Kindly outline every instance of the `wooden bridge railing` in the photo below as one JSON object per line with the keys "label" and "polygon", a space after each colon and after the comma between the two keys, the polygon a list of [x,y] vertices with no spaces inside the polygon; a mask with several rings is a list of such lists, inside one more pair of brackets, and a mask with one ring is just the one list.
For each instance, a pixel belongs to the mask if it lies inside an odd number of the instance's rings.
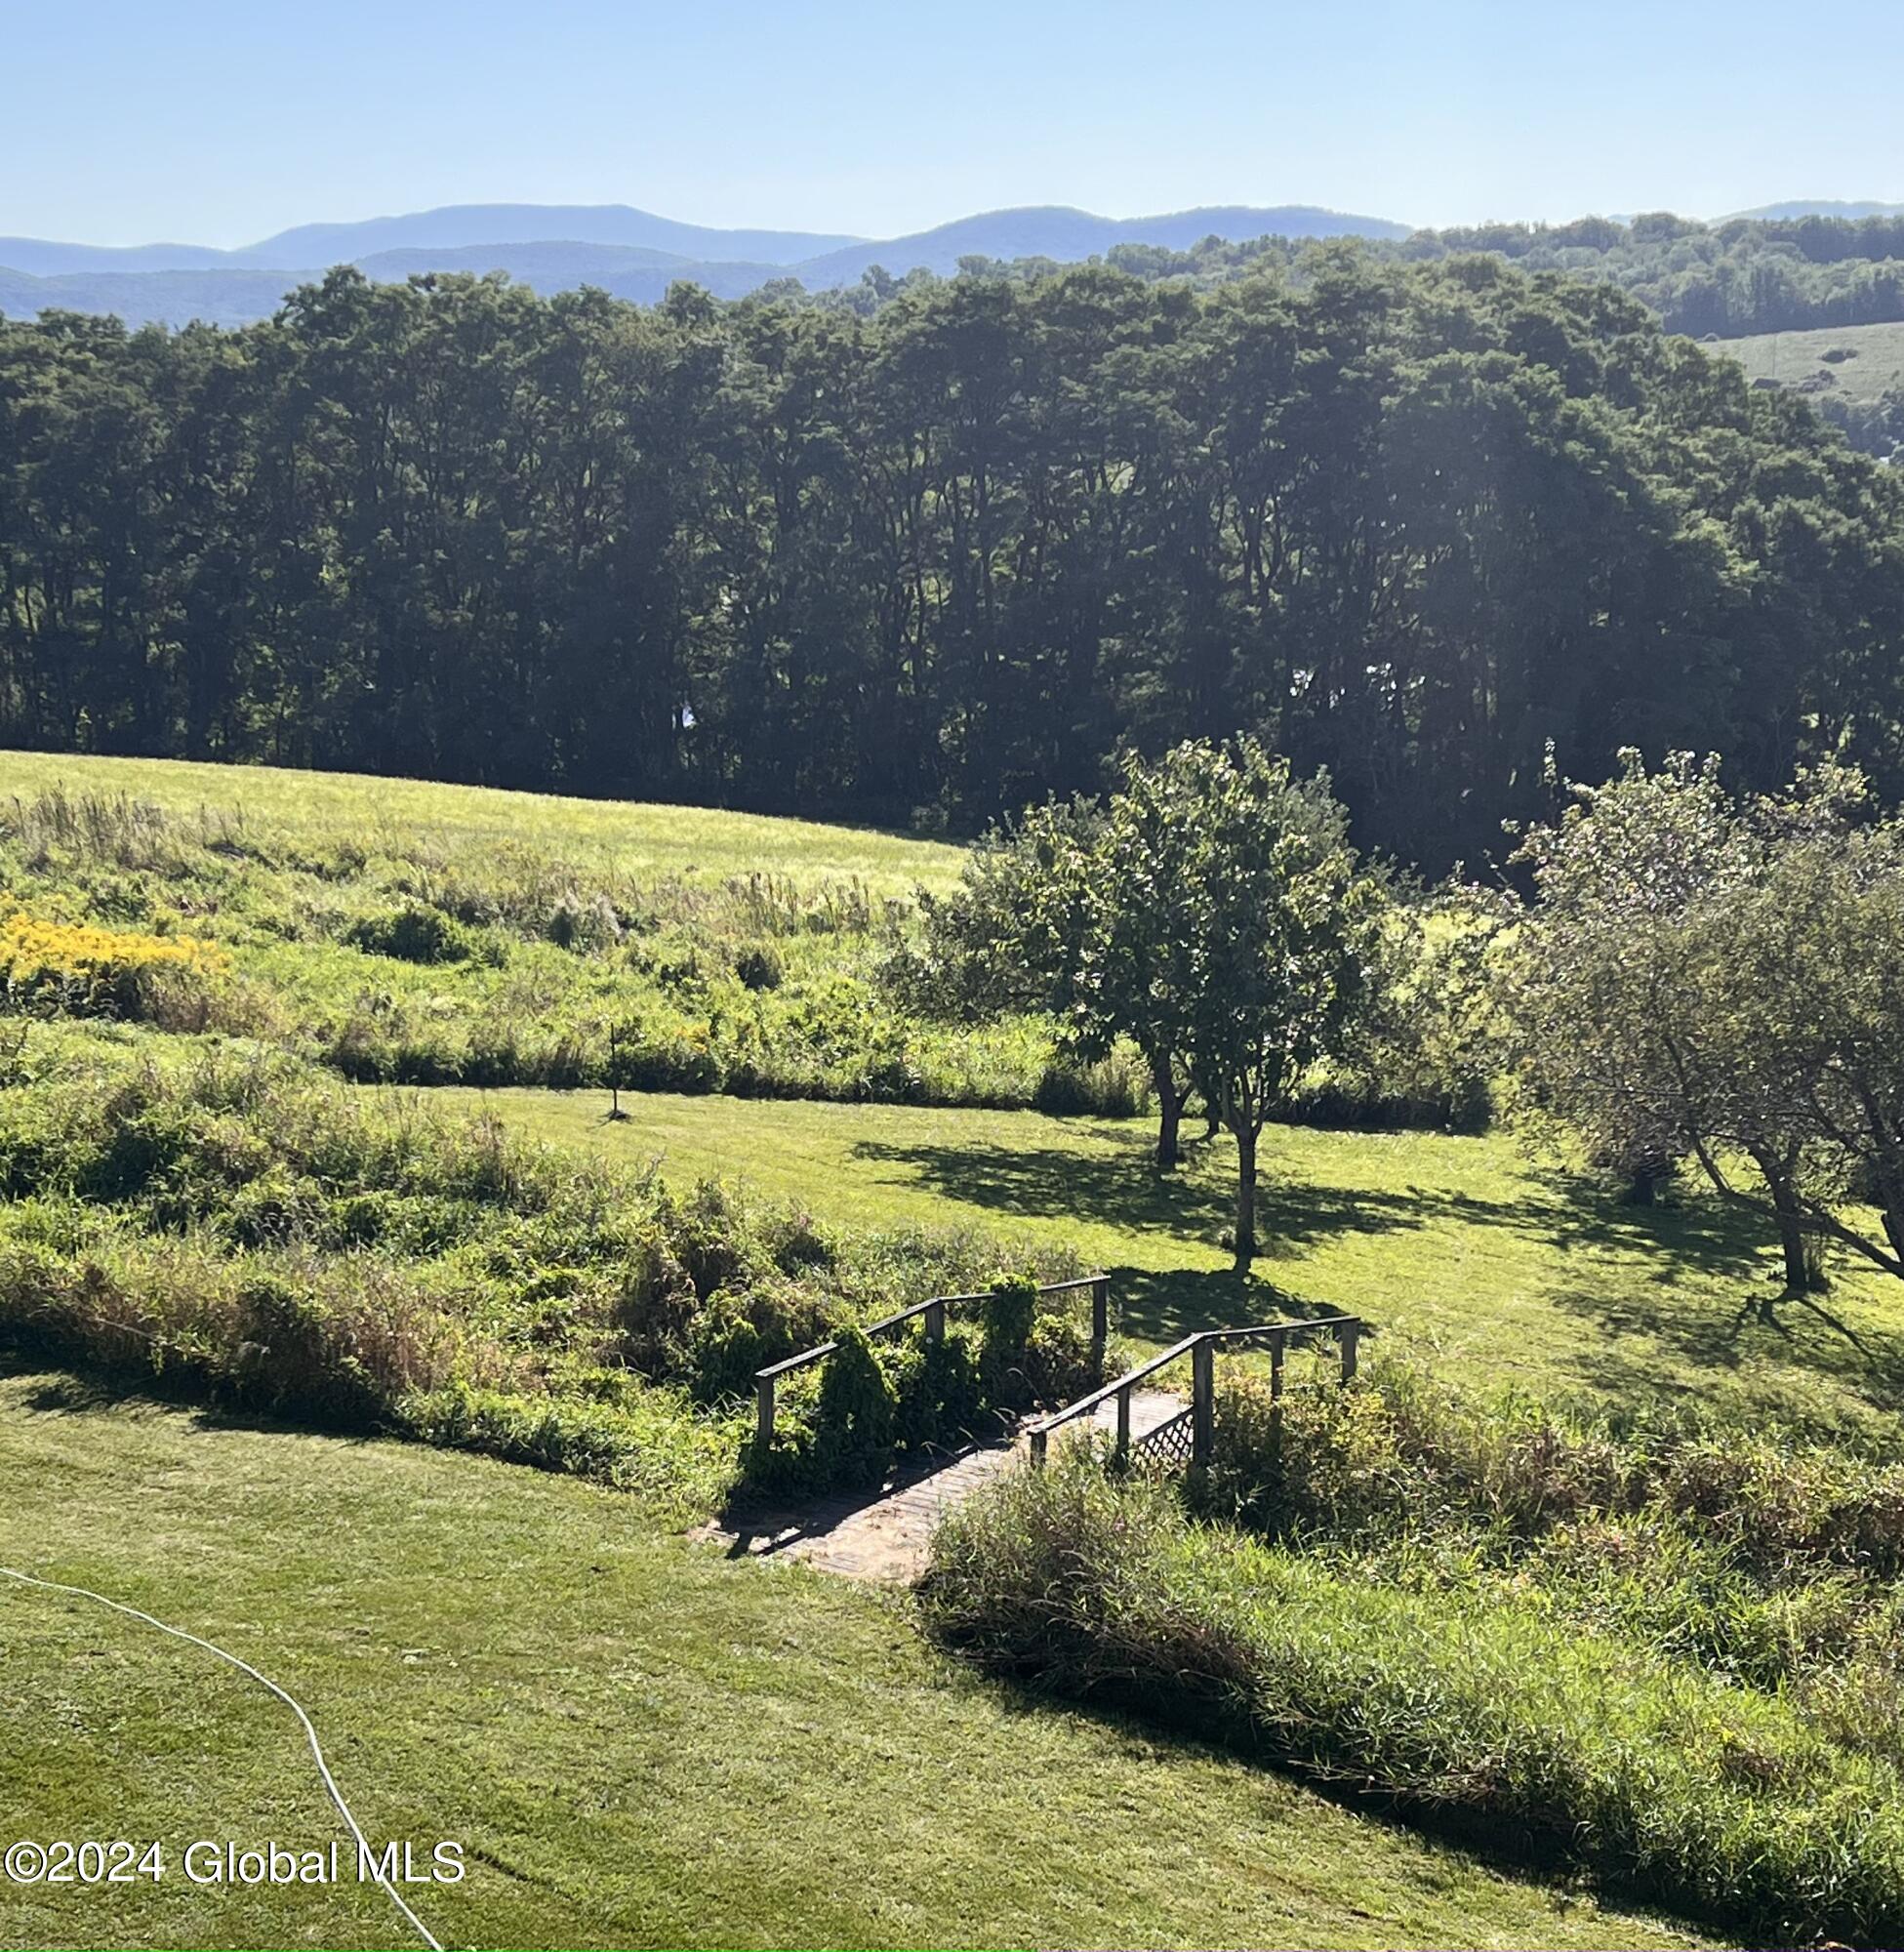
{"label": "wooden bridge railing", "polygon": [[1051,1433],[1078,1418],[1092,1415],[1103,1402],[1116,1400],[1115,1460],[1126,1463],[1131,1453],[1131,1395],[1136,1385],[1189,1355],[1192,1363],[1191,1460],[1194,1465],[1207,1465],[1212,1455],[1214,1425],[1214,1359],[1218,1349],[1267,1343],[1270,1352],[1272,1402],[1278,1404],[1282,1396],[1284,1360],[1289,1342],[1331,1331],[1340,1350],[1341,1381],[1346,1385],[1356,1374],[1359,1340],[1365,1324],[1359,1317],[1341,1315],[1198,1331],[1027,1429],[1033,1467],[1043,1467]]}
{"label": "wooden bridge railing", "polygon": [[[756,1444],[763,1451],[772,1444],[775,1431],[777,1391],[781,1378],[830,1358],[839,1345],[830,1340],[755,1371],[756,1401]],[[983,1293],[931,1297],[866,1325],[868,1336],[888,1334],[921,1317],[927,1340],[943,1340],[949,1310],[974,1305],[989,1297]],[[1090,1288],[1092,1303],[1092,1357],[1094,1373],[1102,1374],[1109,1330],[1109,1276],[1102,1274],[1037,1286],[1039,1295],[1053,1295]]]}

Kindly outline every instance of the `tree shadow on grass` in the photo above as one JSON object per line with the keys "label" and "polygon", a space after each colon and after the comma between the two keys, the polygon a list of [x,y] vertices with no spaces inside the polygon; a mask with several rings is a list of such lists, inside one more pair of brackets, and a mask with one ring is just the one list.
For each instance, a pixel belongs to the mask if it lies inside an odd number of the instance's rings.
{"label": "tree shadow on grass", "polygon": [[1586,1384],[1621,1401],[1681,1388],[1657,1359],[1647,1360],[1633,1338],[1648,1337],[1678,1363],[1718,1377],[1754,1371],[1750,1391],[1787,1419],[1796,1413],[1764,1363],[1839,1385],[1875,1410],[1894,1412],[1904,1407],[1904,1325],[1872,1322],[1871,1311],[1822,1296],[1783,1296],[1762,1263],[1737,1288],[1696,1292],[1671,1280],[1635,1282],[1614,1291],[1605,1286],[1567,1286],[1552,1295],[1553,1306],[1599,1328],[1600,1337],[1579,1353],[1572,1363]]}
{"label": "tree shadow on grass", "polygon": [[[854,1159],[903,1166],[931,1191],[949,1200],[1018,1217],[1095,1222],[1129,1232],[1158,1233],[1214,1247],[1234,1216],[1234,1188],[1202,1178],[1191,1167],[1168,1173],[1155,1168],[1145,1149],[1130,1141],[1105,1153],[1022,1148],[1000,1143],[931,1144],[866,1141],[854,1145]],[[1260,1173],[1258,1228],[1267,1253],[1302,1250],[1342,1233],[1383,1233],[1422,1223],[1431,1196],[1364,1189],[1341,1189]]]}
{"label": "tree shadow on grass", "polygon": [[68,1366],[54,1357],[24,1349],[0,1351],[0,1380],[28,1379],[23,1408],[43,1415],[85,1416],[118,1408],[154,1410],[183,1416],[191,1429],[318,1437],[348,1444],[367,1444],[376,1436],[358,1426],[313,1417],[298,1420],[236,1404],[209,1403],[182,1376],[177,1381],[142,1370],[116,1370],[108,1366]]}
{"label": "tree shadow on grass", "polygon": [[[1773,1363],[1849,1389],[1875,1410],[1904,1408],[1904,1308],[1895,1331],[1865,1306],[1840,1306],[1833,1296],[1764,1304],[1776,1290],[1775,1241],[1762,1217],[1695,1193],[1651,1208],[1624,1203],[1594,1179],[1564,1171],[1532,1169],[1507,1194],[1492,1198],[1447,1187],[1335,1187],[1266,1172],[1261,1181],[1259,1223],[1266,1257],[1289,1260],[1344,1236],[1396,1235],[1448,1225],[1511,1232],[1546,1249],[1539,1299],[1600,1331],[1588,1345],[1563,1359],[1583,1384],[1615,1401],[1630,1403],[1681,1389],[1687,1368],[1720,1373]],[[855,1158],[901,1166],[920,1184],[951,1200],[1012,1217],[1093,1223],[1212,1249],[1231,1217],[1230,1188],[1192,1159],[1179,1173],[1159,1172],[1127,1129],[1092,1123],[1081,1128],[1096,1145],[1025,1149],[997,1143],[859,1143]],[[1121,1333],[1166,1345],[1196,1329],[1329,1309],[1329,1296],[1304,1300],[1234,1270],[1140,1268],[1126,1263],[1111,1267]]]}
{"label": "tree shadow on grass", "polygon": [[1345,1311],[1331,1302],[1295,1293],[1257,1274],[1245,1275],[1236,1269],[1160,1271],[1121,1265],[1106,1269],[1112,1281],[1114,1329],[1119,1334],[1160,1344],[1171,1345],[1196,1330],[1333,1315]]}

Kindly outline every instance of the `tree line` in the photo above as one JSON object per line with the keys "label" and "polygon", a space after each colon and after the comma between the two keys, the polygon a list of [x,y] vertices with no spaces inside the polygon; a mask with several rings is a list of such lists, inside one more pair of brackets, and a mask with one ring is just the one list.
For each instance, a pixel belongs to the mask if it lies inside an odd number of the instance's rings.
{"label": "tree line", "polygon": [[1291,279],[1264,271],[1205,292],[1093,265],[1047,277],[907,283],[869,313],[769,298],[725,305],[684,287],[657,308],[454,276],[379,286],[340,269],[254,328],[127,332],[111,321],[56,312],[0,327],[0,741],[16,745],[318,766],[966,829],[1051,793],[1097,792],[1115,778],[1118,752],[1250,732],[1306,777],[1326,768],[1358,843],[1436,870],[1497,848],[1503,819],[1545,814],[1544,752],[1576,778],[1604,778],[1620,750],[1723,749],[1743,788],[1767,790],[1826,754],[1862,763],[1881,796],[1898,795],[1904,547],[1897,485],[1794,400],[1761,392],[1604,285],[1519,272],[1485,256],[1409,266],[1340,249]]}
{"label": "tree line", "polygon": [[[1105,262],[1141,278],[1184,280],[1203,290],[1272,268],[1299,283],[1351,249],[1376,263],[1436,264],[1477,254],[1493,255],[1526,272],[1558,272],[1604,281],[1645,304],[1672,333],[1718,338],[1904,321],[1904,218],[1733,220],[1713,225],[1660,212],[1622,223],[1592,217],[1561,224],[1494,224],[1417,232],[1398,240],[1359,240],[1352,246],[1321,240],[1208,238],[1185,250],[1138,244],[1113,247]],[[918,271],[900,281],[875,268],[856,287],[814,295],[811,303],[868,311],[929,275]],[[1037,280],[1060,274],[1063,267],[1051,260],[999,261],[974,257],[960,261],[968,274]]]}

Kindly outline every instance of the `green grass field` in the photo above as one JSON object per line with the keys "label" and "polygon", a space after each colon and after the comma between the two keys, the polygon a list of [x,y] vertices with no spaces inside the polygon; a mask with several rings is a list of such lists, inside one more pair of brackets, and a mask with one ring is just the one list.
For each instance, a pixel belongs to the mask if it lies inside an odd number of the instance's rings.
{"label": "green grass field", "polygon": [[[1038,1103],[1056,1055],[1051,1026],[1028,1017],[979,1027],[921,1022],[903,1013],[880,980],[882,967],[915,929],[918,891],[950,884],[961,856],[950,846],[879,833],[696,808],[574,800],[405,781],[169,762],[0,753],[0,921],[17,908],[32,920],[214,944],[217,974],[148,998],[141,1013],[159,1026],[257,1036],[364,1080],[569,1085],[619,1077],[631,1087],[969,1104]],[[1065,1071],[1074,1100],[1109,1110],[1134,1107],[1129,1064],[1111,1063],[1086,1083]]]}
{"label": "green grass field", "polygon": [[[425,1449],[237,1426],[137,1401],[109,1401],[60,1375],[18,1375],[0,1384],[0,1564],[105,1592],[228,1647],[287,1686],[311,1711],[346,1795],[372,1836],[462,1841],[471,1869],[462,1886],[408,1893],[445,1945],[1009,1944],[1659,1946],[1693,1942],[1644,1916],[1600,1908],[1585,1893],[1513,1877],[1250,1768],[1107,1719],[1023,1704],[934,1654],[916,1635],[906,1603],[795,1568],[738,1563],[656,1530],[628,1499],[575,1482]],[[161,1839],[173,1859],[196,1837],[323,1845],[339,1831],[288,1712],[219,1662],[86,1604],[0,1582],[0,1740],[11,1836]],[[406,1929],[372,1889],[238,1891],[187,1886],[175,1869],[167,1883],[56,1892],[0,1886],[0,1940],[12,1946],[403,1945]]]}
{"label": "green grass field", "polygon": [[[1264,1134],[1261,1277],[1318,1303],[1366,1314],[1393,1347],[1464,1383],[1590,1392],[1634,1403],[1659,1393],[1722,1399],[1831,1432],[1854,1425],[1891,1433],[1904,1375],[1904,1285],[1845,1265],[1820,1305],[1786,1304],[1766,1322],[1756,1302],[1778,1288],[1776,1252],[1760,1228],[1691,1194],[1681,1208],[1627,1208],[1529,1154],[1512,1138],[1334,1132],[1280,1125]],[[1234,1145],[1192,1138],[1190,1163],[1173,1177],[1150,1167],[1148,1121],[653,1095],[634,1100],[628,1122],[606,1123],[598,1094],[504,1091],[432,1095],[489,1108],[509,1127],[551,1142],[586,1145],[636,1163],[658,1159],[667,1177],[726,1176],[844,1227],[972,1227],[1010,1240],[1066,1245],[1115,1275],[1123,1333],[1143,1343],[1165,1344],[1195,1327],[1259,1319],[1275,1300],[1239,1279],[1219,1240],[1234,1194]]]}
{"label": "green grass field", "polygon": [[711,881],[767,869],[810,883],[859,876],[881,894],[908,897],[916,884],[947,885],[956,876],[960,849],[883,832],[703,808],[583,799],[403,779],[179,761],[0,751],[0,796],[31,796],[62,784],[71,791],[135,795],[183,817],[205,808],[232,808],[256,825],[298,833],[315,841],[343,839],[369,830],[410,847],[420,837],[446,852],[532,849],[555,854],[578,874],[599,870],[647,876],[674,875]]}
{"label": "green grass field", "polygon": [[[1883,323],[1744,337],[1720,342],[1710,348],[1739,360],[1751,379],[1771,379],[1790,388],[1819,374],[1830,376],[1833,394],[1854,403],[1875,402],[1888,389],[1904,384],[1904,323]],[[1824,353],[1845,349],[1855,356],[1826,361]]]}

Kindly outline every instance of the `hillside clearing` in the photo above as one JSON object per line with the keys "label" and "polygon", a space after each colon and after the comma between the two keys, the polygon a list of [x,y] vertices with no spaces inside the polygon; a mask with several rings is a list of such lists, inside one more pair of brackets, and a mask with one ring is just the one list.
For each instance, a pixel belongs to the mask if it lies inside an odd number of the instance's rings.
{"label": "hillside clearing", "polygon": [[350,773],[112,756],[0,750],[0,795],[31,795],[63,785],[73,792],[136,795],[175,814],[195,814],[201,807],[233,808],[244,817],[322,841],[369,832],[435,841],[459,849],[493,844],[556,852],[579,874],[596,865],[629,874],[715,878],[767,870],[811,880],[858,875],[883,893],[905,897],[918,884],[950,883],[961,858],[958,848],[885,832],[697,806],[594,799]]}
{"label": "hillside clearing", "polygon": [[[1752,380],[1771,379],[1790,389],[1823,375],[1830,383],[1825,393],[1855,403],[1876,402],[1887,389],[1904,384],[1904,323],[1880,323],[1757,335],[1722,341],[1707,349],[1738,359]],[[1831,361],[1823,355],[1843,350],[1853,356]]]}

